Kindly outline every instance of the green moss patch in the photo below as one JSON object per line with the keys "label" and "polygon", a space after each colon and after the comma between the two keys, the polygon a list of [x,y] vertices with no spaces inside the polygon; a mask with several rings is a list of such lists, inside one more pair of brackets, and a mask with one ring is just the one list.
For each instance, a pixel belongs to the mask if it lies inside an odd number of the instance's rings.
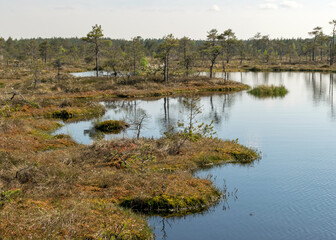
{"label": "green moss patch", "polygon": [[255,66],[248,68],[248,71],[255,72],[261,72],[262,70],[262,69],[256,66]]}
{"label": "green moss patch", "polygon": [[247,92],[252,95],[260,98],[275,97],[284,97],[287,93],[288,95],[288,90],[283,86],[276,86],[272,85],[270,86],[263,85],[256,87],[249,91]]}
{"label": "green moss patch", "polygon": [[[47,117],[56,118],[64,120],[74,119],[78,120],[79,119],[87,119],[100,116],[105,113],[105,108],[102,106],[97,104],[92,106],[84,107],[68,107],[68,108],[51,111],[48,112],[44,114]],[[38,116],[41,113],[37,113]]]}
{"label": "green moss patch", "polygon": [[17,189],[18,190],[10,190],[0,193],[0,209],[6,204],[4,203],[10,202],[14,199],[18,197],[21,193],[21,190]]}
{"label": "green moss patch", "polygon": [[260,154],[255,150],[251,148],[238,144],[237,140],[235,141],[223,141],[219,140],[218,142],[213,142],[214,148],[209,151],[202,151],[201,153],[194,156],[193,161],[196,162],[197,166],[203,168],[210,167],[216,165],[227,163],[248,164],[252,163],[257,160],[261,158]]}
{"label": "green moss patch", "polygon": [[56,111],[52,113],[52,117],[54,118],[58,118],[66,120],[72,118],[73,118],[74,114],[73,113],[66,110],[58,110],[60,111]]}
{"label": "green moss patch", "polygon": [[140,196],[133,197],[129,197],[122,200],[120,204],[121,206],[142,212],[154,214],[169,214],[176,213],[180,214],[193,213],[202,211],[206,209],[211,205],[217,202],[221,195],[219,191],[213,189],[213,190],[202,195],[188,196],[175,196],[167,194],[161,194],[157,196],[151,197],[138,197]]}
{"label": "green moss patch", "polygon": [[122,130],[124,130],[130,126],[129,124],[123,121],[115,120],[109,120],[107,121],[99,122],[95,124],[95,129],[96,129],[100,131],[109,133],[118,132]]}

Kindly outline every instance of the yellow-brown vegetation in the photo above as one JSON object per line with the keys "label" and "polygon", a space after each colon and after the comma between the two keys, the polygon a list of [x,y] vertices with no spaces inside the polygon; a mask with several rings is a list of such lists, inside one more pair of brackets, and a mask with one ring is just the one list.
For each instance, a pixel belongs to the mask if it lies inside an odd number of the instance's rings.
{"label": "yellow-brown vegetation", "polygon": [[[52,131],[60,126],[59,118],[70,119],[93,117],[103,113],[104,108],[91,99],[99,99],[122,95],[128,97],[157,96],[189,91],[225,91],[246,89],[247,86],[231,82],[223,84],[218,80],[204,81],[200,79],[167,84],[142,82],[127,86],[116,82],[115,88],[105,83],[113,80],[99,79],[66,79],[63,83],[45,82],[38,84],[36,89],[31,88],[28,77],[22,72],[22,79],[6,79],[4,87],[0,89],[0,238],[9,239],[149,239],[153,237],[144,213],[185,214],[205,209],[216,202],[220,197],[220,191],[214,187],[210,180],[195,178],[192,173],[199,168],[224,163],[248,164],[259,158],[257,153],[232,141],[223,141],[218,139],[202,138],[197,142],[187,142],[178,154],[169,154],[169,141],[165,138],[154,140],[144,139],[136,140],[132,139],[97,142],[89,146],[78,145],[67,135],[51,135]],[[12,87],[21,94],[10,100]]]}

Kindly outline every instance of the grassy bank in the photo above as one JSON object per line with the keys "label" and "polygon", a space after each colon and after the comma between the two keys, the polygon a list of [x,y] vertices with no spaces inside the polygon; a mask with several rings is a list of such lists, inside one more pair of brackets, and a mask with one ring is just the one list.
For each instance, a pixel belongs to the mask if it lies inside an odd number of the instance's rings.
{"label": "grassy bank", "polygon": [[[226,71],[229,72],[317,72],[332,73],[336,73],[336,65],[330,66],[323,63],[315,62],[317,63],[296,63],[282,62],[284,63],[273,62],[265,63],[253,61],[245,61],[241,65],[239,61],[232,61],[226,65]],[[217,72],[222,72],[223,70],[220,64],[213,69]],[[196,69],[199,71],[208,72],[210,69],[202,67]]]}
{"label": "grassy bank", "polygon": [[[112,77],[93,77],[77,78],[65,73],[60,81],[55,81],[53,72],[45,72],[36,84],[26,72],[22,70],[21,74],[15,79],[4,80],[5,84],[3,88],[0,88],[0,93],[3,92],[3,97],[6,97],[5,92],[11,92],[13,88],[24,97],[29,99],[32,95],[37,103],[46,99],[51,99],[61,101],[61,99],[73,99],[84,100],[120,98],[141,98],[171,96],[177,94],[204,92],[233,92],[248,89],[248,86],[237,82],[229,81],[223,81],[223,79],[210,79],[206,77],[195,76],[191,77],[173,77],[167,82],[163,82],[160,76],[156,75],[148,76]],[[8,93],[7,98],[12,97]]]}
{"label": "grassy bank", "polygon": [[[189,79],[177,79],[167,83],[165,83],[155,78],[136,78],[127,82],[121,79],[107,79],[102,77],[100,78],[75,78],[70,81],[58,85],[58,91],[50,91],[48,96],[53,95],[55,99],[67,97],[67,98],[92,99],[130,98],[138,98],[159,97],[170,96],[179,94],[205,92],[232,92],[244,90],[249,88],[247,85],[232,81],[228,81],[224,84],[222,79],[210,79],[203,77],[197,77]],[[41,96],[48,93],[44,92]]]}
{"label": "grassy bank", "polygon": [[241,72],[242,71],[261,72],[326,72],[324,73],[332,72],[336,72],[336,68],[335,67],[331,67],[327,65],[311,64],[285,64],[281,65],[273,64],[257,64],[255,65],[244,65],[240,67]]}

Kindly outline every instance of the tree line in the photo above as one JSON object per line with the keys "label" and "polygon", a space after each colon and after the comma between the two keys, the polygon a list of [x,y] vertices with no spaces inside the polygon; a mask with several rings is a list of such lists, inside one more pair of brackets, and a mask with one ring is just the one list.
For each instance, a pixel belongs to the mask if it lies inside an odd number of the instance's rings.
{"label": "tree line", "polygon": [[16,39],[10,38],[6,39],[0,38],[0,62],[5,65],[16,66],[21,66],[29,64],[34,65],[52,64],[59,72],[63,65],[76,66],[94,66],[97,76],[102,69],[116,76],[120,74],[141,75],[141,74],[154,75],[161,72],[165,81],[169,80],[170,73],[180,76],[188,76],[197,69],[209,69],[212,78],[214,67],[221,67],[225,73],[227,65],[233,64],[238,65],[261,64],[313,64],[318,63],[331,65],[335,64],[335,44],[336,20],[332,20],[331,25],[331,34],[325,34],[320,26],[309,32],[310,38],[284,39],[270,39],[268,35],[263,35],[259,33],[247,40],[238,39],[231,28],[221,32],[214,28],[208,31],[205,40],[193,40],[187,37],[179,39],[170,34],[160,39],[144,39],[138,36],[130,40],[104,38],[103,30],[100,25],[93,26],[91,31],[84,38]]}

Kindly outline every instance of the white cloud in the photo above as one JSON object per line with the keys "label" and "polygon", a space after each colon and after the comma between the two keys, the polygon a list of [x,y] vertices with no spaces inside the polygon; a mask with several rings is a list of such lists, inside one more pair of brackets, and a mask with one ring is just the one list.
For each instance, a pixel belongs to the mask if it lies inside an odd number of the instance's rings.
{"label": "white cloud", "polygon": [[332,2],[330,2],[329,5],[331,7],[336,7],[336,1]]}
{"label": "white cloud", "polygon": [[214,4],[211,8],[210,10],[218,12],[221,11],[220,7],[218,5]]}
{"label": "white cloud", "polygon": [[283,0],[280,4],[281,7],[286,8],[292,8],[290,9],[296,8],[300,8],[303,6],[295,1],[287,0],[284,1]]}
{"label": "white cloud", "polygon": [[277,9],[278,7],[278,5],[272,1],[269,0],[268,3],[264,3],[259,5],[259,8],[262,9]]}
{"label": "white cloud", "polygon": [[[291,0],[284,0],[280,2],[276,0],[265,0],[265,2],[259,5],[259,8],[262,9],[267,9],[265,10],[272,9],[277,9],[281,7],[281,8],[294,9],[303,7],[302,4],[299,3],[295,1]],[[334,3],[336,8],[336,0]]]}

